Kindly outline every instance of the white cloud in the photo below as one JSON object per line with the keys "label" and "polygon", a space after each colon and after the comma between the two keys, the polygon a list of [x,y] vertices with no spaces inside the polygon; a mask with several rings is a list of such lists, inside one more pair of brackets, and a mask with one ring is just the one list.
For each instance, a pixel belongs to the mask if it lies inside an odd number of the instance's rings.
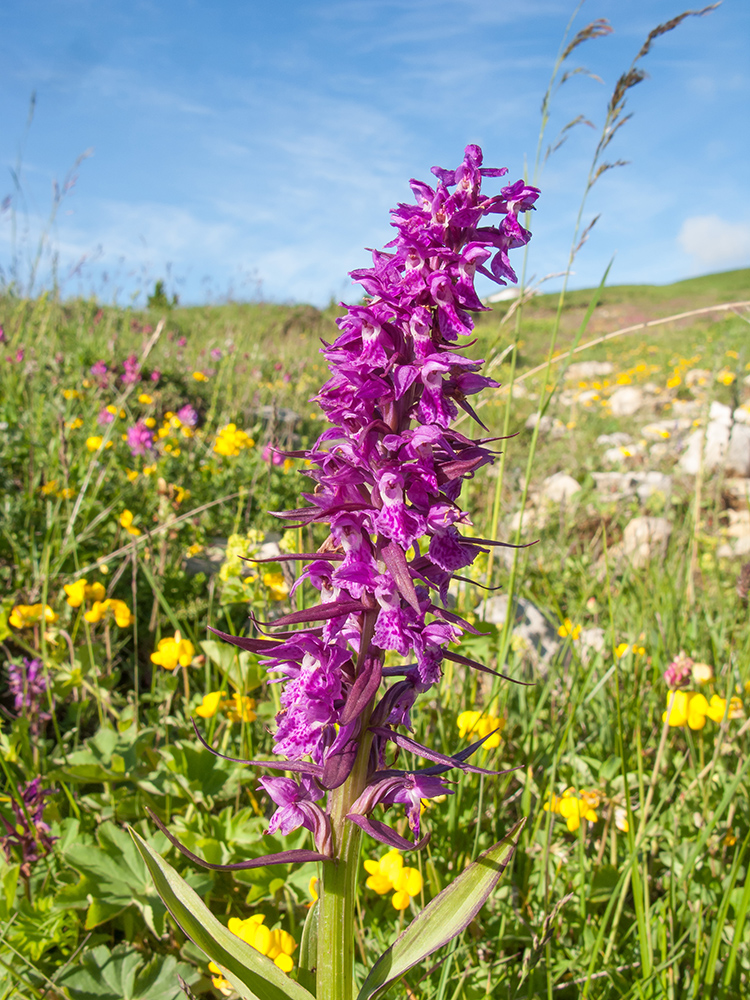
{"label": "white cloud", "polygon": [[677,238],[678,243],[682,250],[695,258],[698,263],[705,265],[725,265],[730,263],[745,264],[750,262],[750,223],[728,221],[715,215],[710,215],[690,217],[684,221]]}

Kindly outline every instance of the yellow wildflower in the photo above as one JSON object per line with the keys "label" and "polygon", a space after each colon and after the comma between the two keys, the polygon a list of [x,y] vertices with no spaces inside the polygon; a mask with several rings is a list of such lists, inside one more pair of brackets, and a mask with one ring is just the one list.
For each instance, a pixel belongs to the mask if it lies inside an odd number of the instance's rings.
{"label": "yellow wildflower", "polygon": [[67,602],[71,607],[76,608],[80,607],[84,600],[102,601],[105,595],[105,589],[102,584],[98,582],[88,585],[86,577],[73,583],[64,585],[64,590],[67,596]]}
{"label": "yellow wildflower", "polygon": [[67,429],[72,430],[76,430],[83,426],[83,422],[82,418],[78,417],[73,420],[69,422],[65,425]]}
{"label": "yellow wildflower", "polygon": [[141,530],[133,525],[134,516],[130,510],[125,509],[119,517],[119,523],[128,533],[134,536],[138,536],[141,535]]}
{"label": "yellow wildflower", "polygon": [[210,379],[201,371],[194,371],[192,376],[196,381],[201,382],[206,382]]}
{"label": "yellow wildflower", "polygon": [[236,723],[244,722],[249,723],[253,722],[257,718],[255,711],[256,704],[254,700],[247,696],[242,696],[236,691],[230,699],[225,700],[221,703],[220,707],[227,715],[230,721]]}
{"label": "yellow wildflower", "polygon": [[574,641],[578,639],[581,633],[582,629],[581,625],[577,624],[574,625],[571,619],[565,617],[563,624],[558,629],[558,635],[563,638],[569,637]]}
{"label": "yellow wildflower", "polygon": [[217,435],[213,450],[216,454],[227,457],[234,457],[239,454],[242,449],[254,447],[255,441],[243,430],[238,429],[234,423],[229,423],[220,429]]}
{"label": "yellow wildflower", "polygon": [[319,897],[317,889],[318,885],[318,880],[317,876],[312,876],[309,883],[308,887],[308,891],[311,897],[313,902],[317,901]]}
{"label": "yellow wildflower", "polygon": [[151,404],[153,401],[152,397],[146,393],[141,393],[138,397],[138,402],[145,405]]}
{"label": "yellow wildflower", "polygon": [[108,599],[104,601],[95,600],[90,610],[84,614],[84,619],[91,624],[97,623],[105,618],[110,611],[113,614],[117,625],[121,628],[129,627],[136,620],[128,607],[123,601],[116,599]]}
{"label": "yellow wildflower", "polygon": [[476,740],[489,735],[483,746],[489,749],[499,747],[501,740],[501,733],[505,724],[505,720],[490,714],[483,715],[480,711],[464,711],[458,716],[457,721],[460,737]]}
{"label": "yellow wildflower", "polygon": [[67,400],[74,399],[78,399],[82,398],[80,392],[74,389],[63,389],[62,393],[63,397]]}
{"label": "yellow wildflower", "polygon": [[41,493],[46,496],[50,495],[56,491],[58,487],[58,480],[54,479],[43,484],[40,488]]}
{"label": "yellow wildflower", "polygon": [[423,886],[422,876],[418,869],[408,867],[403,865],[403,857],[398,850],[392,849],[377,861],[368,859],[364,861],[365,870],[370,874],[365,884],[381,896],[393,891],[392,903],[395,909],[402,910],[407,908],[411,898],[419,894]]}
{"label": "yellow wildflower", "polygon": [[599,792],[591,789],[580,789],[577,793],[573,787],[568,787],[560,797],[553,794],[544,805],[544,810],[555,812],[565,818],[567,827],[570,832],[575,832],[580,826],[582,819],[591,822],[595,822],[599,819],[595,809],[599,806],[601,799]]}
{"label": "yellow wildflower", "polygon": [[54,623],[59,617],[49,605],[44,605],[38,603],[31,605],[24,605],[20,604],[13,607],[8,620],[11,625],[16,628],[26,628],[40,623],[43,618],[46,623]]}
{"label": "yellow wildflower", "polygon": [[96,452],[102,447],[103,439],[102,435],[95,435],[87,437],[86,446],[89,452]]}
{"label": "yellow wildflower", "polygon": [[126,476],[130,482],[135,481],[138,477],[139,474],[137,470],[125,469]]}
{"label": "yellow wildflower", "polygon": [[735,381],[735,374],[730,370],[725,368],[718,372],[716,378],[722,385],[729,386]]}
{"label": "yellow wildflower", "polygon": [[616,658],[620,659],[627,653],[630,647],[628,643],[619,643],[615,648],[614,653]]}
{"label": "yellow wildflower", "polygon": [[[718,706],[714,703],[715,695],[712,699],[712,708],[703,694],[681,690],[674,691],[670,690],[667,695],[667,709],[662,716],[662,721],[667,723],[671,727],[681,727],[687,725],[694,730],[699,730],[705,727],[707,716],[712,718],[717,714]],[[719,721],[723,716],[723,706],[719,717]]]}
{"label": "yellow wildflower", "polygon": [[[255,914],[245,920],[235,917],[228,919],[228,930],[269,958],[283,971],[288,974],[294,967],[292,956],[298,946],[291,934],[281,929],[271,930],[265,926],[263,914]],[[213,985],[227,995],[227,988],[231,993],[231,985],[224,979],[218,966],[212,962],[207,966],[213,975]]]}
{"label": "yellow wildflower", "polygon": [[204,695],[201,704],[196,709],[196,713],[199,717],[206,718],[210,718],[214,716],[219,709],[220,704],[225,695],[225,691],[214,691]]}
{"label": "yellow wildflower", "polygon": [[144,419],[145,426],[152,430],[156,425],[156,420],[152,417],[148,417]]}
{"label": "yellow wildflower", "polygon": [[191,665],[195,652],[195,648],[191,642],[182,638],[178,630],[172,637],[166,637],[160,640],[156,651],[151,654],[150,658],[153,663],[163,666],[167,670],[173,670],[178,666],[187,667]]}
{"label": "yellow wildflower", "polygon": [[667,384],[667,388],[675,388],[679,386],[682,382],[682,377],[676,373],[668,379]]}
{"label": "yellow wildflower", "polygon": [[731,358],[735,360],[738,360],[739,356],[737,351],[733,350],[727,350],[725,353],[726,356]]}
{"label": "yellow wildflower", "polygon": [[156,471],[157,467],[156,463],[152,464],[153,465],[144,466],[142,471],[145,476],[150,476]]}
{"label": "yellow wildflower", "polygon": [[289,593],[289,585],[281,572],[268,572],[263,574],[263,581],[269,592],[271,599],[275,601],[282,601]]}

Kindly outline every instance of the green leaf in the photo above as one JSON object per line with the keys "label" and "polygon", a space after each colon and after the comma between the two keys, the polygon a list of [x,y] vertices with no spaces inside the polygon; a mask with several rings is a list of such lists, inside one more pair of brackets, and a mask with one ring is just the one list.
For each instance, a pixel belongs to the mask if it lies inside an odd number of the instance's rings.
{"label": "green leaf", "polygon": [[203,901],[174,870],[132,828],[130,832],[153,878],[158,891],[175,920],[187,936],[215,963],[221,967],[226,977],[245,1000],[313,1000],[312,994],[288,977],[269,959],[228,930],[210,911]]}
{"label": "green leaf", "polygon": [[178,975],[191,984],[200,978],[196,970],[184,963],[178,963],[173,956],[156,956],[145,965],[139,952],[121,945],[113,950],[101,945],[84,953],[76,967],[63,975],[60,981],[67,989],[74,1000],[184,1000],[184,995],[178,982]]}
{"label": "green leaf", "polygon": [[361,988],[356,1000],[367,1000],[399,979],[411,968],[462,932],[476,915],[499,881],[515,850],[525,819],[521,819],[503,839],[481,855],[460,874],[425,907],[374,965]]}

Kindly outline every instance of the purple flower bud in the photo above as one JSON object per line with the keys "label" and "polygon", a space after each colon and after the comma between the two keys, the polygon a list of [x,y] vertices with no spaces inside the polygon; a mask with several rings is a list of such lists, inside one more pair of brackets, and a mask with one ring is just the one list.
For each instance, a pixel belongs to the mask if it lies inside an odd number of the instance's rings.
{"label": "purple flower bud", "polygon": [[40,791],[41,778],[37,777],[23,787],[18,789],[18,794],[23,803],[23,807],[14,794],[11,802],[14,815],[15,823],[11,824],[1,816],[7,834],[0,837],[0,846],[3,850],[7,861],[11,863],[15,860],[21,860],[21,874],[28,879],[30,875],[33,864],[50,851],[56,838],[50,836],[50,827],[43,821],[44,801],[51,791]]}

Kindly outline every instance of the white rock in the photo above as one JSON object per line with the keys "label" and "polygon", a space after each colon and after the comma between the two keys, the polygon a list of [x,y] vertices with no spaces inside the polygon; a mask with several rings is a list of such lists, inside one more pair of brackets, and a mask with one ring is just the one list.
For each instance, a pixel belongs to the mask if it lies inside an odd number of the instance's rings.
{"label": "white rock", "polygon": [[681,468],[690,475],[697,475],[701,465],[701,451],[703,447],[703,472],[710,472],[723,465],[726,457],[730,438],[730,429],[721,417],[719,420],[712,420],[705,429],[705,440],[703,429],[699,429],[690,434],[685,443],[685,449],[679,461]]}
{"label": "white rock", "polygon": [[615,367],[611,362],[591,361],[572,363],[566,371],[566,379],[579,381],[586,380],[593,378],[605,377],[613,373]]}
{"label": "white rock", "polygon": [[732,411],[730,407],[715,400],[710,404],[709,413],[709,422],[716,422],[728,428],[732,426]]}
{"label": "white rock", "polygon": [[700,406],[698,402],[694,400],[683,400],[677,398],[672,401],[672,413],[677,417],[689,417],[693,418],[699,415],[700,410]]}
{"label": "white rock", "polygon": [[532,430],[539,424],[539,433],[547,433],[553,428],[553,419],[550,415],[545,414],[540,417],[538,413],[532,413],[527,419],[524,426],[528,430]]}
{"label": "white rock", "polygon": [[[512,515],[508,523],[508,530],[513,533],[517,532],[520,529],[523,534],[537,532],[543,529],[546,525],[549,519],[548,511],[546,506],[536,508],[529,503],[523,512],[519,511]],[[512,550],[504,549],[500,550],[504,552],[511,552]]]}
{"label": "white rock", "polygon": [[742,406],[734,410],[733,416],[735,423],[750,424],[750,403],[747,403]]}
{"label": "white rock", "polygon": [[604,629],[597,626],[581,630],[578,641],[578,646],[582,662],[587,665],[596,654],[604,651],[606,646],[606,634]]}
{"label": "white rock", "polygon": [[596,439],[596,443],[603,446],[605,445],[618,447],[629,444],[632,440],[632,436],[624,432],[615,432],[610,434],[602,434]]}
{"label": "white rock", "polygon": [[581,484],[571,476],[563,472],[559,472],[545,479],[542,488],[542,496],[556,503],[562,503],[568,501],[577,493],[581,490]]}
{"label": "white rock", "polygon": [[582,405],[588,405],[599,399],[601,395],[595,390],[586,390],[579,393],[576,398],[576,401]]}
{"label": "white rock", "polygon": [[742,477],[750,477],[750,425],[736,423],[732,428],[726,455],[725,464],[727,471]]}
{"label": "white rock", "polygon": [[658,491],[667,497],[671,494],[672,486],[672,477],[657,471],[647,471],[645,472],[613,472],[593,473],[597,491],[601,495],[608,500],[618,500],[636,496],[643,501]]}
{"label": "white rock", "polygon": [[685,373],[685,384],[689,387],[701,386],[710,384],[712,378],[712,374],[710,371],[701,369],[691,369]]}
{"label": "white rock", "polygon": [[731,537],[739,538],[750,535],[750,510],[734,510],[730,509],[727,511],[729,523],[725,533]]}
{"label": "white rock", "polygon": [[[516,598],[514,605],[514,622],[513,635],[521,640],[534,662],[545,668],[561,646],[556,628],[532,602],[521,598]],[[475,610],[483,621],[502,626],[507,616],[509,600],[506,594],[496,596],[479,604]]]}
{"label": "white rock", "polygon": [[664,557],[672,529],[671,525],[665,518],[655,517],[636,517],[629,522],[624,531],[622,546],[622,551],[636,569],[647,565],[652,559]]}
{"label": "white rock", "polygon": [[617,417],[630,416],[634,414],[643,407],[644,401],[643,392],[639,388],[632,386],[624,386],[614,391],[609,400],[612,414]]}
{"label": "white rock", "polygon": [[730,477],[725,480],[724,485],[725,490],[738,501],[743,500],[750,505],[750,480],[743,478],[738,478]]}
{"label": "white rock", "polygon": [[716,553],[718,558],[743,558],[750,554],[750,534],[737,539],[732,543],[725,543],[718,547]]}
{"label": "white rock", "polygon": [[683,433],[692,427],[692,420],[685,417],[655,422],[647,425],[642,428],[641,433],[644,438],[649,441],[658,441],[670,439]]}
{"label": "white rock", "polygon": [[604,463],[612,465],[621,464],[630,458],[639,456],[645,453],[645,446],[641,442],[638,442],[607,449],[603,454],[602,459]]}

